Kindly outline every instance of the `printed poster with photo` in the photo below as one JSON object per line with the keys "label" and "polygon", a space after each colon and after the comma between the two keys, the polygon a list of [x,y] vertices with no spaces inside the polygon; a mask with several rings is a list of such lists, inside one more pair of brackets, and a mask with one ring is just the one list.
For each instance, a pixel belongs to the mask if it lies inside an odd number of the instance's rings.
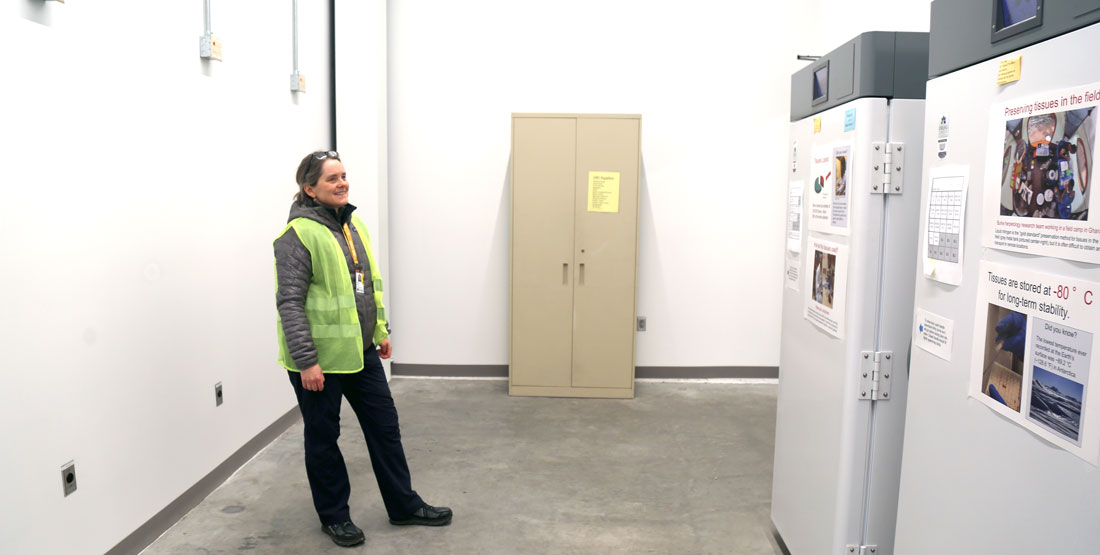
{"label": "printed poster with photo", "polygon": [[849,235],[849,215],[852,172],[852,150],[850,145],[816,145],[811,153],[811,163],[810,172],[812,183],[807,191],[809,210],[809,226],[811,230],[840,235]]}
{"label": "printed poster with photo", "polygon": [[804,315],[811,323],[825,332],[839,339],[844,339],[845,306],[847,261],[848,257],[847,246],[825,240],[811,235],[807,246],[805,271],[808,291],[804,292]]}
{"label": "printed poster with photo", "polygon": [[993,106],[991,114],[984,191],[982,202],[985,215],[982,233],[983,246],[1004,250],[1100,264],[1100,214],[1092,214],[1095,180],[1097,117],[1100,110],[1100,83],[1030,96]]}
{"label": "printed poster with photo", "polygon": [[1093,353],[1100,324],[1100,284],[1037,272],[1025,268],[982,261],[979,274],[980,284],[969,395],[997,412],[1053,444],[1097,466],[1100,447],[1100,397],[1089,390],[1100,365]]}
{"label": "printed poster with photo", "polygon": [[842,228],[847,230],[849,226],[848,216],[850,183],[851,179],[851,145],[833,147],[832,157],[833,169],[833,196],[831,205],[830,222],[833,228]]}

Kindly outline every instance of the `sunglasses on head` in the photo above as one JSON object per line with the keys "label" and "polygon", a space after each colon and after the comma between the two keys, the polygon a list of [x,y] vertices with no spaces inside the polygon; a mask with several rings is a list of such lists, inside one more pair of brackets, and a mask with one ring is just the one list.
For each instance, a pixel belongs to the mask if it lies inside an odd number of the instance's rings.
{"label": "sunglasses on head", "polygon": [[338,152],[330,150],[331,151],[320,151],[313,153],[306,167],[306,173],[308,173],[311,167],[313,160],[322,161],[328,158],[339,158]]}

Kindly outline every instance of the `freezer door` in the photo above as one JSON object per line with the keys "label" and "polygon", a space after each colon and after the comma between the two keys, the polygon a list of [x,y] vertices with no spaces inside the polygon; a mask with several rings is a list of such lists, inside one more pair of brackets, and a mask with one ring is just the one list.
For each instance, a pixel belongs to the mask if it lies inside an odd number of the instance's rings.
{"label": "freezer door", "polygon": [[[772,522],[793,554],[840,554],[847,544],[861,537],[871,449],[872,401],[860,401],[860,351],[875,350],[881,292],[880,275],[885,200],[883,195],[872,193],[871,143],[886,141],[889,115],[885,98],[863,98],[819,114],[821,131],[815,132],[814,117],[791,123],[789,151],[798,155],[789,166],[791,179],[804,182],[801,249],[797,290],[785,286],[784,296],[772,504]],[[848,202],[845,228],[834,227],[828,232],[814,229],[814,196],[823,185],[835,195],[842,186]],[[839,326],[833,333],[806,318],[807,309],[825,313]],[[829,246],[836,248],[835,269],[829,268]],[[839,171],[845,173],[842,184],[827,174]],[[833,224],[841,213],[833,211],[827,215]],[[848,153],[843,164],[835,159]]]}
{"label": "freezer door", "polygon": [[[924,150],[924,174],[941,165],[968,165],[970,185],[965,212],[963,275],[961,285],[951,286],[916,274],[916,307],[954,321],[953,347],[948,361],[915,346],[913,352],[896,536],[897,554],[946,553],[1097,553],[1100,545],[1100,470],[1083,459],[1053,445],[968,396],[976,323],[986,324],[987,314],[976,310],[980,279],[979,261],[984,260],[1079,280],[1097,281],[1100,271],[1094,264],[1010,252],[981,246],[982,223],[1000,208],[983,199],[983,188],[1002,188],[1001,150],[1006,146],[1003,136],[990,141],[992,125],[1006,126],[1004,113],[995,121],[990,107],[1024,97],[1053,96],[1066,89],[1100,83],[1100,63],[1096,63],[1096,45],[1100,43],[1100,25],[1094,25],[929,81],[927,91]],[[1022,77],[1011,85],[996,84],[1000,60],[1022,56]],[[940,132],[946,121],[946,142],[941,159]],[[922,189],[922,205],[930,194],[927,179]],[[996,156],[996,168],[989,172],[990,155]],[[1084,434],[1097,434],[1098,430],[1083,429]],[[922,221],[921,235],[928,230]]]}

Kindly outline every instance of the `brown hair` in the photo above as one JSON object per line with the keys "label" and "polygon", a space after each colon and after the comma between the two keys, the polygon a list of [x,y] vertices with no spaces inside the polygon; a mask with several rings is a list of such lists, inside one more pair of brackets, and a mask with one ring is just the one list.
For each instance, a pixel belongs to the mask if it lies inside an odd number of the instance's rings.
{"label": "brown hair", "polygon": [[[320,178],[325,160],[330,159],[340,160],[339,154],[332,151],[314,151],[304,157],[300,163],[296,172],[296,181],[299,187],[299,191],[295,194],[294,199],[297,203],[304,204],[308,204],[312,198],[305,191],[306,185],[315,186]],[[324,155],[321,159],[317,159],[317,155]]]}

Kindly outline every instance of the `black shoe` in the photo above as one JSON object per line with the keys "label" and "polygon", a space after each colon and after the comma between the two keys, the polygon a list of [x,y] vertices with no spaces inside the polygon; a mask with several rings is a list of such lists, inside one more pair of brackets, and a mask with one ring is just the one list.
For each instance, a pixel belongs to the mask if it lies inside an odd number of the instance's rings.
{"label": "black shoe", "polygon": [[362,530],[355,525],[350,520],[341,524],[326,525],[322,526],[322,530],[338,545],[345,547],[355,546],[365,542],[365,536]]}
{"label": "black shoe", "polygon": [[435,507],[425,504],[407,517],[402,519],[390,519],[390,523],[394,525],[409,525],[442,526],[447,525],[451,522],[453,514],[451,509],[446,507]]}

